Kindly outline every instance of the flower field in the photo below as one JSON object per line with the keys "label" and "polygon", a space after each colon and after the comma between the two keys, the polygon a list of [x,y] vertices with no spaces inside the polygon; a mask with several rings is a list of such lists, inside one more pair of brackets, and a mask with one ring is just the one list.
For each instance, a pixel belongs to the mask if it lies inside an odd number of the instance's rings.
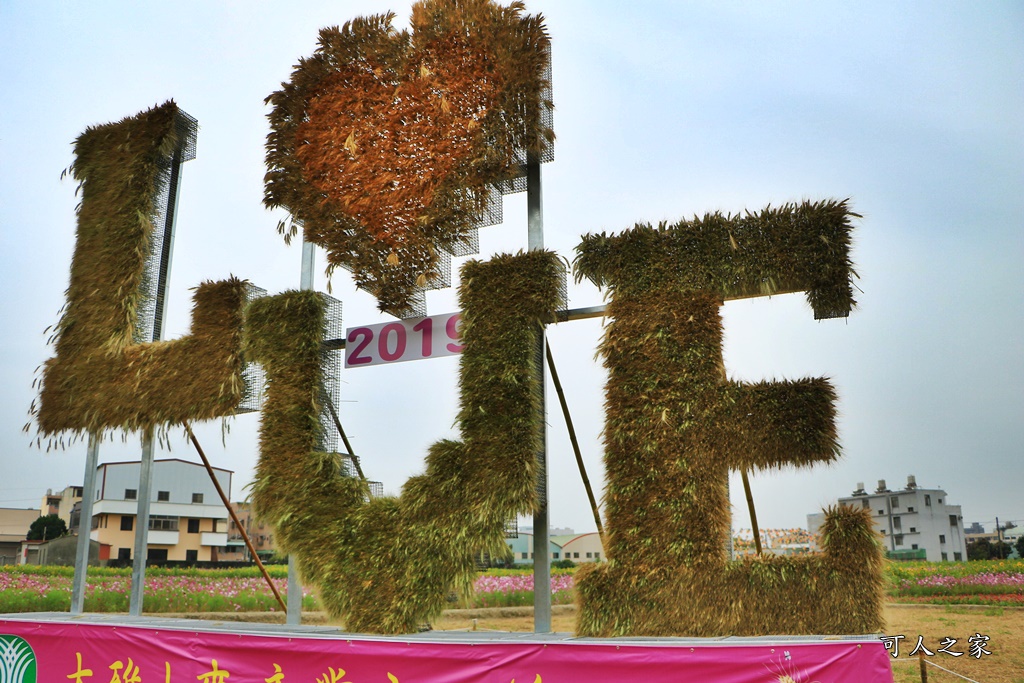
{"label": "flower field", "polygon": [[[146,571],[146,588],[143,600],[143,611],[147,613],[171,613],[249,611],[276,611],[279,605],[257,570],[170,570],[151,568]],[[69,611],[73,572],[71,567],[0,567],[0,612]],[[88,612],[128,612],[131,569],[100,569],[89,570],[84,610]],[[286,570],[276,568],[272,576],[279,593],[286,594]],[[316,600],[310,593],[303,596],[304,610],[317,609]]]}
{"label": "flower field", "polygon": [[893,563],[889,565],[888,574],[890,578],[889,595],[891,601],[905,603],[1002,605],[1007,606],[1024,606],[1024,560],[1002,560],[978,561],[964,563],[939,563],[909,562]]}
{"label": "flower field", "polygon": [[[475,594],[469,601],[461,603],[460,607],[500,607],[528,605],[532,607],[534,596],[534,583],[532,573],[515,570],[492,570],[478,576],[475,582]],[[552,604],[568,604],[574,601],[574,574],[570,571],[553,569],[551,579]]]}
{"label": "flower field", "polygon": [[[1008,606],[1024,606],[1024,559],[961,563],[890,562],[887,570],[889,600],[898,603],[969,604]],[[267,612],[281,609],[255,567],[243,569],[215,570],[147,569],[143,610],[147,613],[239,612]],[[0,571],[0,613],[69,611],[73,571],[71,567],[1,566]],[[526,570],[491,570],[478,576],[473,597],[452,602],[453,608],[530,606],[533,602],[533,575]],[[85,608],[89,612],[128,612],[131,570],[99,568],[89,571]],[[552,604],[569,604],[574,600],[573,571],[555,569],[552,573]],[[268,570],[282,595],[286,594],[287,572],[284,566],[269,566]],[[303,599],[303,610],[316,611],[319,605],[315,595],[307,592]]]}

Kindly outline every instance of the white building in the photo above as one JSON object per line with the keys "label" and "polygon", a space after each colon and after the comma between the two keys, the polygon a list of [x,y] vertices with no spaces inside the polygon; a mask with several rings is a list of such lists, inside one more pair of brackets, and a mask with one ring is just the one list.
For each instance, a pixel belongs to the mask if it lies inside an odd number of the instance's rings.
{"label": "white building", "polygon": [[82,500],[82,486],[67,486],[61,491],[55,494],[49,489],[43,498],[40,508],[40,516],[56,514],[64,521],[68,529],[72,529],[72,514],[75,504]]}
{"label": "white building", "polygon": [[[176,459],[161,459],[153,462],[147,557],[149,561],[217,561],[219,549],[228,544],[228,514],[204,465]],[[134,544],[141,462],[104,463],[97,468],[95,500],[93,510],[91,538],[111,547],[111,559],[131,561]],[[221,488],[230,496],[232,471],[213,468]]]}
{"label": "white building", "polygon": [[[876,528],[882,533],[887,553],[894,559],[918,559],[932,561],[966,561],[966,545],[961,506],[947,504],[945,490],[918,488],[914,476],[908,476],[906,488],[896,491],[888,489],[884,480],[879,480],[876,490],[871,493],[865,491],[863,483],[859,483],[851,496],[838,499],[841,505],[870,509]],[[823,513],[808,515],[809,532],[816,535],[823,521]]]}
{"label": "white building", "polygon": [[[571,532],[566,534],[549,534],[549,556],[552,561],[571,560],[575,563],[599,562],[607,559],[605,555],[599,534],[592,532],[579,534],[573,533],[571,529],[552,529],[551,531],[566,531]],[[532,533],[519,531],[517,536],[506,539],[515,564],[532,564],[534,560],[533,546],[534,538]]]}

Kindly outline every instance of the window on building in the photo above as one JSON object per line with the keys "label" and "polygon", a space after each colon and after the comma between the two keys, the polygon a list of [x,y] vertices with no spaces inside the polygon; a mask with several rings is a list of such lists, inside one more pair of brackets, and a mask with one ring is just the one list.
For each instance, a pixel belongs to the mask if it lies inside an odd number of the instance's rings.
{"label": "window on building", "polygon": [[937,505],[942,505],[943,502],[941,498],[937,499]]}
{"label": "window on building", "polygon": [[924,502],[925,506],[931,506],[931,502],[930,495],[925,493],[924,498]]}
{"label": "window on building", "polygon": [[556,560],[559,559],[559,553],[557,552],[553,552],[552,554],[552,558]]}
{"label": "window on building", "polygon": [[890,507],[893,509],[900,509],[899,500],[899,496],[890,496]]}
{"label": "window on building", "polygon": [[204,497],[202,493],[192,493],[192,504],[202,504]]}
{"label": "window on building", "polygon": [[912,544],[912,548],[913,550],[917,550],[918,548],[918,544]]}
{"label": "window on building", "polygon": [[187,532],[191,534],[195,534],[200,532],[200,519],[187,519]]}
{"label": "window on building", "polygon": [[881,509],[878,510],[878,515],[885,515],[885,511]]}
{"label": "window on building", "polygon": [[580,558],[579,557],[579,553],[578,552],[574,552],[573,554],[573,558],[576,559]]}
{"label": "window on building", "polygon": [[194,549],[187,549],[186,552],[186,562],[193,563],[198,562],[198,550]]}
{"label": "window on building", "polygon": [[529,558],[529,553],[527,552],[522,552],[521,555],[521,559],[525,559],[524,560]]}
{"label": "window on building", "polygon": [[883,529],[882,528],[881,533],[883,536],[886,535],[886,531],[887,530]]}
{"label": "window on building", "polygon": [[158,491],[157,502],[169,502],[169,491]]}
{"label": "window on building", "polygon": [[945,535],[941,535],[940,534],[939,539],[940,544],[942,544],[946,543],[946,539]]}
{"label": "window on building", "polygon": [[595,559],[600,559],[600,552],[595,552],[594,555]]}
{"label": "window on building", "polygon": [[893,517],[892,524],[894,531],[902,531],[901,522],[901,517]]}
{"label": "window on building", "polygon": [[91,521],[91,529],[95,529],[100,528],[101,520],[101,515],[94,515]]}
{"label": "window on building", "polygon": [[137,500],[137,489],[125,489],[124,498],[126,500]]}
{"label": "window on building", "polygon": [[903,535],[901,534],[896,534],[894,537],[895,541],[895,545],[899,546],[903,545]]}
{"label": "window on building", "polygon": [[591,558],[592,560],[592,552],[587,552],[586,554],[586,558]]}
{"label": "window on building", "polygon": [[866,509],[870,507],[870,501],[867,499],[863,499],[862,502],[862,508]]}
{"label": "window on building", "polygon": [[117,559],[121,561],[131,561],[131,548],[118,548],[118,554]]}
{"label": "window on building", "polygon": [[945,552],[941,552],[941,560],[944,561],[948,561],[948,554]]}
{"label": "window on building", "polygon": [[168,548],[151,548],[148,549],[147,556],[147,562],[166,562],[168,558]]}
{"label": "window on building", "polygon": [[913,506],[909,506],[907,510],[907,511],[911,513],[914,512],[914,508]]}
{"label": "window on building", "polygon": [[178,531],[179,527],[179,521],[177,517],[157,515],[152,515],[149,519],[149,530]]}
{"label": "window on building", "polygon": [[121,515],[120,528],[123,531],[132,531],[133,529],[134,517],[125,515]]}
{"label": "window on building", "polygon": [[958,519],[957,515],[949,515],[949,519],[950,523],[951,526],[956,527],[958,523]]}
{"label": "window on building", "polygon": [[954,561],[962,561],[962,554],[959,552],[954,552]]}
{"label": "window on building", "polygon": [[916,527],[910,527],[909,532],[911,533],[915,533],[917,532]]}

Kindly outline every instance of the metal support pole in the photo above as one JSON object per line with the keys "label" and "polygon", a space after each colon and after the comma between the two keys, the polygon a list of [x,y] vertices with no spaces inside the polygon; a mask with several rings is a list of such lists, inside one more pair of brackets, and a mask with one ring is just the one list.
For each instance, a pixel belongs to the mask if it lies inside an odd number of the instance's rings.
{"label": "metal support pole", "polygon": [[297,566],[294,554],[289,554],[288,559],[287,607],[286,612],[286,624],[291,625],[297,625],[301,623],[302,600],[302,587],[299,579]]}
{"label": "metal support pole", "polygon": [[71,614],[82,614],[84,610],[84,604],[91,539],[91,530],[92,512],[95,493],[96,471],[98,464],[98,447],[99,437],[95,434],[89,435],[81,511],[79,522],[75,567],[72,590],[71,606],[70,610]]}
{"label": "metal support pole", "polygon": [[287,612],[287,607],[277,588],[259,557],[246,531],[231,505],[229,498],[222,488],[210,463],[189,424],[185,422],[185,428],[188,436],[200,457],[223,504],[243,539],[247,549],[252,555],[253,559],[282,609]]}
{"label": "metal support pole", "polygon": [[160,263],[158,269],[153,333],[152,340],[157,341],[161,340],[166,316],[166,296],[169,284],[176,220],[176,208],[180,199],[181,175],[183,163],[182,149],[179,145],[173,153],[170,170],[170,175],[168,193],[168,201],[163,229],[163,237]]}
{"label": "metal support pole", "polygon": [[337,412],[329,396],[326,400],[330,413],[352,463],[361,481],[366,482],[366,477],[362,469],[358,458],[355,454],[352,446],[344,430]]}
{"label": "metal support pole", "polygon": [[[298,573],[298,569],[294,554],[288,554],[288,573],[286,623],[290,625],[299,625],[301,621],[302,599],[302,588]],[[315,259],[315,245],[303,239],[302,246],[300,281],[300,290],[313,290],[313,278]]]}
{"label": "metal support pole", "polygon": [[303,240],[302,245],[301,267],[300,280],[300,290],[309,290],[313,289],[313,277],[315,250],[315,244]]}
{"label": "metal support pole", "polygon": [[[540,403],[537,419],[540,441],[540,448],[537,454],[537,506],[533,519],[534,542],[533,547],[534,571],[534,632],[539,633],[551,633],[551,599],[550,578],[551,566],[549,534],[547,453],[545,353],[546,345],[542,327],[537,334],[535,358],[540,390]],[[541,168],[539,159],[531,155],[527,165],[528,249],[538,250],[544,248]]]}
{"label": "metal support pole", "polygon": [[[154,432],[151,427],[143,436],[142,455],[140,466],[140,479],[137,491],[137,514],[135,522],[133,567],[129,609],[130,616],[140,616],[142,612],[146,562],[148,558],[148,543],[149,517],[152,486],[153,442]],[[166,301],[169,282],[176,218],[176,209],[180,196],[182,166],[184,162],[182,146],[178,145],[174,150],[171,160],[167,207],[163,227],[163,239],[157,276],[156,296],[152,337],[153,342],[161,341],[166,315]]]}
{"label": "metal support pole", "polygon": [[141,616],[142,612],[146,562],[147,558],[150,503],[152,488],[152,472],[154,447],[153,430],[149,429],[144,435],[140,471],[139,487],[137,491],[137,514],[135,522],[135,531],[131,588],[129,610],[129,616]]}
{"label": "metal support pole", "polygon": [[746,469],[741,469],[741,476],[751,521],[756,555],[762,555],[762,549],[757,518],[748,477]]}
{"label": "metal support pole", "polygon": [[591,507],[597,531],[603,545],[606,541],[605,535],[596,500],[589,478],[587,474],[578,441],[562,386],[556,368],[550,346],[546,347],[546,355],[554,386],[560,402],[571,443],[581,476]]}

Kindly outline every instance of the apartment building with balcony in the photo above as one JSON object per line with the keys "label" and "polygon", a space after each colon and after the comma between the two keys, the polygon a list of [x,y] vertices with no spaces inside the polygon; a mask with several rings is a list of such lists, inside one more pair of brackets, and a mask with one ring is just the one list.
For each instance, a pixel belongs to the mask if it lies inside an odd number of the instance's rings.
{"label": "apartment building with balcony", "polygon": [[[888,556],[894,559],[916,559],[932,561],[963,561],[967,560],[965,534],[961,506],[947,503],[947,493],[943,489],[918,487],[915,476],[908,476],[906,486],[899,490],[889,490],[884,480],[879,480],[875,492],[867,492],[861,482],[851,496],[838,499],[839,504],[870,510],[875,526],[884,537],[883,541]],[[823,513],[808,515],[809,531],[815,535],[823,520]]]}
{"label": "apartment building with balcony", "polygon": [[273,528],[265,522],[257,520],[250,502],[232,502],[232,507],[242,527],[237,526],[233,520],[229,521],[227,540],[227,546],[219,550],[219,560],[227,561],[249,562],[253,559],[243,539],[243,531],[249,539],[261,560],[268,560],[276,554],[276,548]]}
{"label": "apartment building with balcony", "polygon": [[[204,465],[177,459],[160,459],[153,462],[147,554],[148,561],[184,561],[189,562],[218,561],[218,552],[228,544],[228,514]],[[135,461],[102,464],[98,466],[91,529],[91,539],[111,546],[111,560],[131,561],[135,538],[141,462]],[[212,468],[223,491],[230,496],[232,472],[221,468]]]}
{"label": "apartment building with balcony", "polygon": [[82,500],[83,486],[68,485],[63,490],[55,493],[50,488],[43,497],[40,507],[40,516],[45,516],[53,514],[58,515],[65,523],[69,531],[74,526],[72,516],[77,504]]}

